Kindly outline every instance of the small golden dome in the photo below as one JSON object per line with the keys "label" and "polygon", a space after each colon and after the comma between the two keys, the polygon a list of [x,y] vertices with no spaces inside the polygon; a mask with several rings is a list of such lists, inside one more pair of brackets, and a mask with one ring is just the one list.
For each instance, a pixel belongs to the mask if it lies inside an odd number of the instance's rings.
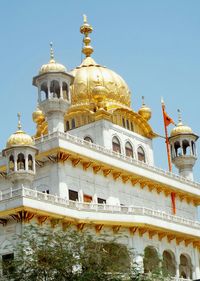
{"label": "small golden dome", "polygon": [[43,113],[38,106],[37,106],[36,110],[32,113],[32,116],[33,122],[41,124],[39,123],[42,123],[45,119],[45,117]]}
{"label": "small golden dome", "polygon": [[193,134],[193,133],[192,129],[188,126],[181,124],[183,123],[178,123],[176,127],[172,129],[171,134],[170,132],[170,137],[172,137],[182,134]]}
{"label": "small golden dome", "polygon": [[143,103],[142,101],[142,106],[139,110],[138,112],[146,121],[150,120],[152,113],[151,109],[149,107],[148,108],[144,102],[144,97],[142,97]]}
{"label": "small golden dome", "polygon": [[14,146],[31,146],[35,143],[33,143],[33,139],[27,134],[22,130],[21,131],[20,115],[18,112],[18,119],[19,117],[18,124],[18,129],[15,133],[11,135],[7,141],[6,147],[9,148],[13,147]]}
{"label": "small golden dome", "polygon": [[39,74],[42,74],[50,72],[66,72],[66,70],[65,66],[61,64],[56,62],[54,58],[54,54],[53,47],[52,43],[50,43],[50,59],[49,63],[42,65],[40,69]]}
{"label": "small golden dome", "polygon": [[193,133],[192,129],[188,126],[183,124],[182,121],[180,110],[178,110],[179,116],[178,125],[177,123],[176,127],[173,128],[170,134],[170,137],[172,137],[183,134],[193,134]]}

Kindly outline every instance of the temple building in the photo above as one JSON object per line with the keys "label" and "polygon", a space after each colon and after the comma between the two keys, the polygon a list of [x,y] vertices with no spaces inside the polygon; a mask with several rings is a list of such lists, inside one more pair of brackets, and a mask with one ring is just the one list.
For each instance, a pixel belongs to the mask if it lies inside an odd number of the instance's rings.
{"label": "temple building", "polygon": [[200,225],[197,208],[200,203],[200,184],[193,180],[193,167],[197,159],[196,144],[198,137],[191,128],[183,124],[180,113],[178,123],[170,132],[169,143],[172,163],[178,168],[179,175],[155,167],[154,160],[153,140],[158,136],[150,126],[151,110],[145,103],[144,98],[138,113],[131,108],[131,92],[124,79],[112,70],[95,62],[92,56],[93,50],[90,37],[93,29],[85,16],[80,31],[83,35],[83,47],[82,51],[85,56],[81,64],[71,71],[56,61],[52,44],[51,45],[49,62],[43,65],[33,79],[38,106],[33,115],[33,120],[36,124],[36,132],[32,137],[24,132],[19,113],[17,131],[10,136],[0,156],[0,253],[3,261],[13,255],[15,235],[20,233],[23,224],[35,222],[39,227],[44,224],[66,228],[75,226],[78,231],[91,230],[95,235],[106,233],[113,237],[120,236],[121,242],[138,253],[138,262],[142,262],[144,272],[148,271],[148,264],[143,263],[140,256],[148,251],[152,258],[161,257],[167,269],[175,280],[190,280],[200,278]]}

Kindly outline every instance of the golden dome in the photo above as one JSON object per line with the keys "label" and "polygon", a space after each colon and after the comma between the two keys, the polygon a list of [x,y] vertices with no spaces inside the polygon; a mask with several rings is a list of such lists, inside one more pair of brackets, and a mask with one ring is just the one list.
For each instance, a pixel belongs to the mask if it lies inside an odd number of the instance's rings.
{"label": "golden dome", "polygon": [[14,146],[31,146],[35,143],[33,143],[33,139],[27,134],[22,130],[21,131],[20,114],[18,114],[19,121],[18,122],[18,129],[15,133],[11,135],[7,141],[6,147],[9,148],[10,148]]}
{"label": "golden dome", "polygon": [[49,63],[42,65],[40,69],[39,74],[42,74],[50,72],[66,72],[66,70],[65,66],[56,62],[54,58],[54,53],[52,45],[52,43],[50,43],[51,48],[50,49],[50,59]]}
{"label": "golden dome", "polygon": [[77,106],[82,105],[87,106],[94,102],[93,91],[96,86],[97,86],[99,82],[101,86],[105,88],[107,93],[105,98],[107,103],[110,108],[115,108],[122,107],[129,108],[131,100],[130,91],[127,85],[123,79],[117,74],[113,71],[105,67],[98,64],[90,57],[86,57],[81,65],[72,71],[72,73],[75,77],[74,82],[71,88],[72,100],[72,104]]}
{"label": "golden dome", "polygon": [[193,134],[193,133],[192,129],[188,126],[181,124],[183,123],[178,123],[176,127],[172,129],[171,134],[170,132],[170,137],[172,137],[182,134]]}
{"label": "golden dome", "polygon": [[45,117],[43,113],[38,106],[37,106],[36,110],[32,113],[32,116],[33,122],[38,123],[42,123],[45,119]]}
{"label": "golden dome", "polygon": [[177,123],[176,127],[173,128],[170,134],[170,137],[172,137],[183,134],[193,134],[193,133],[192,129],[188,126],[183,124],[182,121],[180,110],[178,110],[179,116],[178,125]]}
{"label": "golden dome", "polygon": [[151,109],[145,105],[144,101],[144,97],[142,97],[143,103],[142,102],[142,107],[140,108],[138,112],[146,121],[150,120],[152,113]]}
{"label": "golden dome", "polygon": [[86,56],[81,65],[77,67],[71,72],[74,77],[74,82],[71,88],[72,101],[72,105],[71,109],[73,112],[73,108],[79,107],[90,108],[91,104],[95,103],[95,99],[93,93],[95,91],[94,88],[98,85],[104,87],[104,101],[109,109],[121,108],[130,108],[130,104],[131,100],[130,91],[127,85],[123,79],[117,74],[113,71],[107,68],[96,63],[90,56],[93,52],[93,48],[89,45],[91,40],[90,41],[89,33],[91,33],[93,29],[87,22],[86,16],[84,16],[84,23],[80,29],[81,33],[85,36],[83,40],[84,44],[82,51]]}

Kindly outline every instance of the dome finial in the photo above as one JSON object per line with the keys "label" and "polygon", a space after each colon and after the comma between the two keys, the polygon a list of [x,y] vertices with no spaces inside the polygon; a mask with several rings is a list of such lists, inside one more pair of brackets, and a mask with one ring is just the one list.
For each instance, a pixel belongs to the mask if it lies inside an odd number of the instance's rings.
{"label": "dome finial", "polygon": [[54,43],[50,42],[50,62],[53,61],[54,61],[54,53],[53,44]]}
{"label": "dome finial", "polygon": [[144,96],[142,96],[142,106],[145,106],[145,103]]}
{"label": "dome finial", "polygon": [[21,130],[22,126],[21,125],[21,115],[20,111],[17,115],[18,119],[18,130]]}
{"label": "dome finial", "polygon": [[87,16],[85,15],[83,15],[83,24],[80,28],[80,31],[83,35],[84,33],[83,43],[85,44],[83,48],[82,49],[82,53],[84,53],[86,57],[91,57],[89,56],[93,53],[93,49],[92,46],[90,46],[91,39],[90,38],[88,35],[91,33],[92,33],[93,29],[91,25],[88,24],[87,20]]}
{"label": "dome finial", "polygon": [[178,114],[178,123],[181,124],[182,124],[182,117],[180,109],[177,110]]}

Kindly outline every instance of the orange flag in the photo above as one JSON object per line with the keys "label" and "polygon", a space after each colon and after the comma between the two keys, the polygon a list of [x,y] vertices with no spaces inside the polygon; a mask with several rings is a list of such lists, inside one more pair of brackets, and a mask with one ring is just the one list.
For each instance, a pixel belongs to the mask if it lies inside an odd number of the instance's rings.
{"label": "orange flag", "polygon": [[164,122],[166,127],[170,125],[170,124],[174,124],[175,126],[175,124],[172,118],[168,116],[164,108],[163,112],[164,118]]}

